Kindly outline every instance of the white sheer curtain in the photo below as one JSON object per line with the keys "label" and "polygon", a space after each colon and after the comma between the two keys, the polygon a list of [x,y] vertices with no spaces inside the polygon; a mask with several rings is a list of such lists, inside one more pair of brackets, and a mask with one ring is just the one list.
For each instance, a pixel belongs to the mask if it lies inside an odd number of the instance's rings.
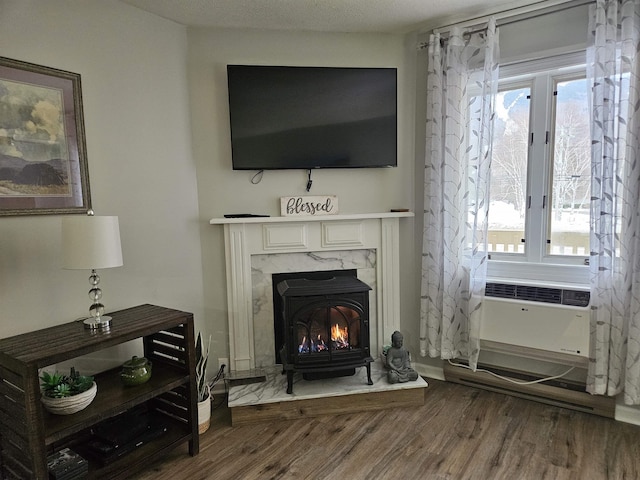
{"label": "white sheer curtain", "polygon": [[640,203],[640,94],[640,62],[638,56],[640,45],[640,0],[598,0],[591,11],[590,28],[592,45],[588,48],[588,65],[592,91],[592,178],[590,271],[592,299],[590,365],[587,383],[588,392],[598,394],[615,395],[623,391],[626,404],[640,404],[640,231],[639,227]]}
{"label": "white sheer curtain", "polygon": [[475,370],[479,349],[478,331],[481,301],[486,283],[487,251],[487,223],[493,111],[498,82],[498,34],[494,20],[490,20],[485,27],[471,31],[454,28],[446,41],[437,33],[432,34],[428,44],[427,98],[424,223],[422,269],[420,343],[421,354],[445,359],[466,358]]}

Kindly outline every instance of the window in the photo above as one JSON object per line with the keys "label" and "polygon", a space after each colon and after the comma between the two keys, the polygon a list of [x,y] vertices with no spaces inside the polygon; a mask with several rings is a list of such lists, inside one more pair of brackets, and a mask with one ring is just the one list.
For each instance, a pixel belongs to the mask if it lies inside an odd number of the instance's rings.
{"label": "window", "polygon": [[549,218],[547,255],[576,255],[582,257],[589,256],[589,212],[590,190],[590,145],[589,118],[586,78],[582,77],[556,78],[554,82],[554,108],[552,138],[553,146],[551,168],[551,192],[548,213]]}
{"label": "window", "polygon": [[586,72],[583,54],[521,64],[503,69],[499,91],[496,101],[496,121],[494,130],[490,194],[488,247],[493,261],[542,265],[547,264],[584,265],[589,255],[590,149],[589,118]]}
{"label": "window", "polygon": [[525,221],[528,193],[527,184],[528,152],[530,124],[530,109],[531,85],[522,86],[505,86],[499,92],[496,100],[497,112],[493,143],[492,165],[490,187],[489,230],[489,251],[525,254]]}

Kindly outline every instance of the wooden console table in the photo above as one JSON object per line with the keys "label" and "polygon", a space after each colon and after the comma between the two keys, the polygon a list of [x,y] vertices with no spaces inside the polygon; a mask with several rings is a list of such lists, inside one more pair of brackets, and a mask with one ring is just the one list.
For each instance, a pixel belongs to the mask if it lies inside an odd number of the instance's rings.
{"label": "wooden console table", "polygon": [[[193,316],[189,313],[152,305],[143,305],[111,313],[112,325],[109,331],[89,331],[80,320],[0,340],[0,479],[49,479],[46,456],[65,447],[72,447],[96,423],[118,415],[143,404],[165,416],[168,430],[158,438],[110,464],[103,466],[90,462],[89,478],[123,479],[159,460],[170,450],[188,441],[190,454],[194,456],[199,452]],[[86,409],[71,415],[54,415],[44,410],[40,400],[39,369],[51,365],[139,338],[143,340],[144,356],[153,362],[152,377],[147,383],[133,387],[125,387],[120,381],[118,368],[96,375],[97,395]]]}

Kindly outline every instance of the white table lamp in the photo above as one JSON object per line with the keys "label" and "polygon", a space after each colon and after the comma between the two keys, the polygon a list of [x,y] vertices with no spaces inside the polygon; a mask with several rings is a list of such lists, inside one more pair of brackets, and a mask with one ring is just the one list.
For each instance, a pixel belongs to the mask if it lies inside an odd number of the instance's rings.
{"label": "white table lamp", "polygon": [[117,216],[94,216],[91,210],[87,216],[76,216],[62,218],[62,243],[63,269],[82,269],[91,270],[89,297],[92,302],[90,309],[90,317],[84,320],[85,327],[92,329],[109,329],[111,325],[111,317],[103,315],[105,306],[101,303],[102,291],[99,286],[100,279],[96,272],[97,269],[117,267],[123,265],[118,218]]}

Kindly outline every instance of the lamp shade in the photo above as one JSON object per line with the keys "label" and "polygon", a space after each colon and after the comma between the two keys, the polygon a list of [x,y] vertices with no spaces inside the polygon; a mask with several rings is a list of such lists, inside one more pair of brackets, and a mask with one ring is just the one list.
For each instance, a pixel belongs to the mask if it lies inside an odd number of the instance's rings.
{"label": "lamp shade", "polygon": [[63,217],[62,224],[62,241],[63,269],[99,269],[123,266],[118,217],[116,216],[88,216]]}

